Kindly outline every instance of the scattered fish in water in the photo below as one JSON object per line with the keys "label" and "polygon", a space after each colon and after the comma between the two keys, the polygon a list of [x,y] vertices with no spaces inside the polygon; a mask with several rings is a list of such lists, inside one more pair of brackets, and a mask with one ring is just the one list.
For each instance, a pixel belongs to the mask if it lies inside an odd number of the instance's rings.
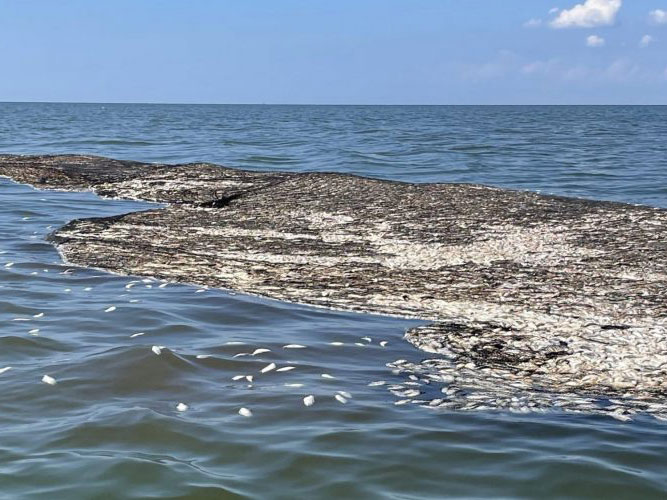
{"label": "scattered fish in water", "polygon": [[330,342],[329,345],[336,346],[342,346],[345,344],[342,342]]}
{"label": "scattered fish in water", "polygon": [[313,405],[315,401],[315,400],[314,396],[310,395],[308,396],[306,396],[303,400],[303,404],[308,407]]}
{"label": "scattered fish in water", "polygon": [[103,311],[107,313],[115,311],[117,309],[116,306],[111,306],[104,310],[106,311]]}
{"label": "scattered fish in water", "polygon": [[285,372],[290,371],[296,368],[293,366],[285,366],[287,367],[282,367],[278,369],[277,368],[277,372]]}
{"label": "scattered fish in water", "polygon": [[349,392],[343,391],[337,391],[337,393],[344,397],[351,400],[352,396]]}
{"label": "scattered fish in water", "polygon": [[4,265],[6,266],[4,267],[9,268],[11,267],[15,264],[12,262],[10,262]]}
{"label": "scattered fish in water", "polygon": [[87,291],[91,291],[92,289],[92,287],[86,287],[82,290]]}
{"label": "scattered fish in water", "polygon": [[200,355],[196,355],[196,359],[206,359],[211,357],[211,355],[205,354],[198,354]]}
{"label": "scattered fish in water", "polygon": [[298,344],[289,344],[282,347],[285,349],[301,349],[306,348],[306,346]]}
{"label": "scattered fish in water", "polygon": [[11,365],[0,369],[0,374],[2,374],[12,369]]}
{"label": "scattered fish in water", "polygon": [[156,354],[156,355],[160,355],[162,352],[162,348],[165,346],[161,346],[153,345],[151,348],[152,352]]}
{"label": "scattered fish in water", "polygon": [[131,335],[130,334],[130,338],[134,338],[140,336],[142,336],[146,333],[144,332],[137,332],[139,333],[135,333]]}
{"label": "scattered fish in water", "polygon": [[159,286],[157,287],[162,289],[168,286],[168,283],[163,283],[159,285]]}
{"label": "scattered fish in water", "polygon": [[188,411],[189,407],[187,404],[182,403],[178,403],[176,407],[177,411],[182,412]]}
{"label": "scattered fish in water", "polygon": [[248,375],[245,377],[248,382],[251,383],[253,382],[253,377],[252,375]]}
{"label": "scattered fish in water", "polygon": [[288,387],[299,388],[304,386],[304,384],[300,383],[285,383],[284,386]]}
{"label": "scattered fish in water", "polygon": [[270,352],[270,349],[261,348],[257,348],[251,355],[253,356],[264,353],[269,352]]}
{"label": "scattered fish in water", "polygon": [[323,374],[321,374],[322,379],[323,378],[330,379],[335,379],[335,377],[329,374],[325,373]]}
{"label": "scattered fish in water", "polygon": [[235,341],[229,341],[224,344],[226,345],[245,345],[245,342]]}
{"label": "scattered fish in water", "polygon": [[370,342],[368,343],[372,342],[372,339],[371,338],[366,336],[367,337],[363,337],[360,339],[367,341],[365,342]]}
{"label": "scattered fish in water", "polygon": [[242,416],[247,417],[252,417],[253,415],[251,411],[251,410],[248,409],[243,407],[244,408],[239,409],[238,413]]}
{"label": "scattered fish in water", "polygon": [[386,381],[376,381],[369,383],[368,386],[373,387],[378,386],[382,386],[386,384]]}
{"label": "scattered fish in water", "polygon": [[276,368],[276,364],[274,363],[270,363],[270,364],[261,369],[261,373],[266,373],[275,369]]}
{"label": "scattered fish in water", "polygon": [[233,358],[235,358],[245,356],[247,356],[251,353],[239,353],[233,356]]}
{"label": "scattered fish in water", "polygon": [[339,394],[337,394],[334,396],[336,400],[343,404],[346,404],[348,400],[346,398]]}
{"label": "scattered fish in water", "polygon": [[382,347],[384,347],[389,343],[386,341],[382,341],[378,344]]}
{"label": "scattered fish in water", "polygon": [[57,382],[56,379],[48,375],[44,375],[41,380],[42,382],[47,384],[50,385],[56,385]]}
{"label": "scattered fish in water", "polygon": [[367,344],[360,343],[357,342],[357,343],[354,344],[358,346],[365,347],[366,345]]}
{"label": "scattered fish in water", "polygon": [[245,375],[237,375],[233,377],[232,378],[233,381],[237,381],[245,378],[247,376]]}
{"label": "scattered fish in water", "polygon": [[33,315],[34,318],[40,318],[44,316],[44,313],[43,312]]}
{"label": "scattered fish in water", "polygon": [[36,328],[31,330],[28,333],[28,334],[33,335],[37,335],[39,333],[40,329]]}

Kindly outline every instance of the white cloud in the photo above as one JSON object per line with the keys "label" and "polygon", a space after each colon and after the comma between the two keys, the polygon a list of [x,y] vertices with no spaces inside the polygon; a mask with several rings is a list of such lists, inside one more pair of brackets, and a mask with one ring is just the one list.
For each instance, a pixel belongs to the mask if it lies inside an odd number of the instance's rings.
{"label": "white cloud", "polygon": [[459,79],[470,83],[493,82],[514,82],[521,81],[551,85],[558,82],[569,85],[591,88],[603,85],[663,84],[667,79],[667,70],[662,63],[658,65],[643,65],[629,57],[611,59],[591,56],[587,62],[570,60],[569,58],[528,59],[519,54],[503,50],[488,62],[460,64],[456,66]]}
{"label": "white cloud", "polygon": [[607,67],[602,75],[611,81],[621,82],[625,82],[646,80],[649,77],[646,74],[642,75],[642,71],[638,65],[630,60],[624,58],[616,60]]}
{"label": "white cloud", "polygon": [[557,58],[553,58],[545,61],[540,60],[527,63],[520,68],[520,72],[524,75],[532,77],[546,77],[552,79],[559,79],[565,81],[572,81],[585,80],[590,74],[589,69],[585,66],[580,64],[576,65],[569,65]]}
{"label": "white cloud", "polygon": [[651,43],[655,41],[655,40],[652,36],[648,35],[644,35],[641,39],[639,45],[643,48],[648,47]]}
{"label": "white cloud", "polygon": [[476,63],[461,65],[461,75],[464,79],[473,81],[488,80],[504,77],[515,72],[520,65],[519,57],[513,52],[506,50],[501,50],[493,60],[479,64]]}
{"label": "white cloud", "polygon": [[585,0],[583,4],[578,4],[568,10],[562,10],[556,18],[551,22],[551,26],[555,28],[584,27],[594,27],[614,24],[616,16],[622,5],[622,0]]}
{"label": "white cloud", "polygon": [[558,7],[554,7],[550,9],[549,12],[550,15],[559,12],[560,9]]}
{"label": "white cloud", "polygon": [[591,35],[587,37],[586,41],[586,45],[589,47],[601,47],[605,45],[605,39],[596,35]]}
{"label": "white cloud", "polygon": [[524,23],[523,26],[527,28],[535,28],[541,26],[542,22],[542,19],[532,18]]}
{"label": "white cloud", "polygon": [[649,13],[649,17],[652,22],[656,24],[667,24],[667,11],[661,9],[657,9],[655,10],[654,10]]}

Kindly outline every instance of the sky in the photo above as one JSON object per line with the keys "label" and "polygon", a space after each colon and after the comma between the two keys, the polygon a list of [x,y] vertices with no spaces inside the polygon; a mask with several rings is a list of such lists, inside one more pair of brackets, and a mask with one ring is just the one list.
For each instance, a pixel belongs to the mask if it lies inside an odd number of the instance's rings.
{"label": "sky", "polygon": [[322,104],[667,104],[667,0],[0,0],[0,101]]}

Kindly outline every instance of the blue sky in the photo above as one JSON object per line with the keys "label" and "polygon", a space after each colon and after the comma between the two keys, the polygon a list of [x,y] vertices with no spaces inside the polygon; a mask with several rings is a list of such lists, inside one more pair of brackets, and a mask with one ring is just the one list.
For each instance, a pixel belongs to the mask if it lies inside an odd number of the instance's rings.
{"label": "blue sky", "polygon": [[667,0],[171,0],[0,0],[0,101],[155,102],[215,103],[444,104],[603,104],[626,103],[667,104]]}

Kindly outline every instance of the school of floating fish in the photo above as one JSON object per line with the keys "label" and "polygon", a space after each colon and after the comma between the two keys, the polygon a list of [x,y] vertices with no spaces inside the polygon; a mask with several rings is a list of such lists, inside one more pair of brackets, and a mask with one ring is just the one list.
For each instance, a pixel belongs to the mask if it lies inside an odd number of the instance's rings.
{"label": "school of floating fish", "polygon": [[[630,421],[634,416],[644,413],[667,422],[667,401],[658,394],[640,394],[622,391],[638,385],[633,381],[613,377],[618,373],[640,373],[632,370],[632,357],[614,358],[613,348],[602,350],[579,346],[581,355],[569,358],[568,363],[587,363],[587,357],[605,355],[614,366],[609,371],[611,379],[605,381],[604,374],[591,375],[590,386],[606,385],[613,392],[602,394],[568,390],[568,384],[581,387],[582,379],[572,383],[568,369],[541,370],[544,363],[558,363],[558,356],[540,360],[542,364],[529,361],[519,368],[498,364],[477,362],[462,355],[474,351],[482,337],[490,332],[487,344],[497,341],[499,335],[515,335],[511,329],[481,327],[474,335],[449,337],[451,344],[444,345],[442,331],[430,332],[431,324],[408,331],[405,338],[417,347],[439,356],[412,363],[402,359],[387,363],[387,367],[400,381],[370,381],[368,387],[385,387],[396,398],[395,405],[414,405],[433,410],[442,409],[462,411],[506,411],[522,413],[558,410],[579,413],[604,414],[621,421]],[[257,376],[298,371],[298,365],[279,366],[274,362],[269,362],[256,372],[236,375],[231,380],[254,384]],[[632,336],[632,324],[617,335],[617,340],[625,349],[632,348],[639,354],[644,348],[642,335]],[[662,330],[662,335],[654,336],[661,343],[663,356],[654,360],[654,369],[661,375],[667,365],[667,332],[664,321],[656,321],[654,327]],[[128,292],[141,285],[145,288],[166,288],[170,282],[159,283],[151,277],[129,281],[123,288]],[[554,351],[544,350],[555,340],[541,337],[533,332],[531,340],[546,345],[524,346],[536,352],[556,352],[560,346],[554,345]],[[237,352],[233,357],[258,357],[271,353],[271,348],[257,347],[250,352]],[[573,325],[580,330],[591,329],[591,335],[580,338],[595,343],[595,334],[604,322],[597,324]],[[347,404],[352,397],[348,391],[338,390],[328,396],[341,404]],[[39,321],[46,316],[43,311],[30,316],[11,318],[15,322]],[[641,374],[643,385],[662,386],[666,383],[664,377],[647,381],[645,374]],[[55,387],[60,382],[51,374],[43,374],[40,382]],[[1,264],[2,272],[13,273],[19,268],[13,260]],[[373,339],[366,336],[348,345],[363,347],[373,344]],[[316,403],[315,395],[307,394],[302,399],[303,406],[310,407]],[[159,357],[169,348],[163,345],[151,345],[150,350]],[[173,409],[182,414],[190,409],[188,403],[176,402]],[[539,317],[534,319],[521,327],[539,331]],[[302,389],[306,385],[299,382],[284,382],[283,387]],[[238,415],[248,418],[253,416],[252,409],[240,407]],[[307,349],[303,344],[286,344],[283,349]],[[109,304],[102,312],[113,313],[119,310],[117,305]],[[30,336],[40,336],[41,327],[26,330]],[[0,375],[9,376],[12,366],[0,367]],[[342,347],[347,344],[339,340],[326,343],[333,347]],[[128,336],[133,339],[145,336],[147,332],[136,332]],[[336,376],[323,372],[320,378],[334,380]],[[195,359],[209,359],[211,354],[197,354]],[[244,345],[244,342],[230,341],[225,345]],[[66,269],[60,274],[71,275],[75,269]],[[383,339],[377,345],[384,348],[389,342]],[[208,287],[196,289],[195,293],[207,292]],[[615,338],[605,333],[605,342]],[[64,293],[72,293],[72,288],[65,288]],[[91,292],[93,287],[84,287],[84,291]],[[540,377],[548,371],[550,377]],[[480,369],[485,377],[478,377]]]}
{"label": "school of floating fish", "polygon": [[[236,375],[232,377],[232,381],[242,381],[252,388],[257,376],[270,374],[270,372],[283,373],[298,371],[299,366],[288,364],[284,366],[279,366],[274,362],[270,362],[261,368],[250,373]],[[151,288],[158,282],[152,278],[144,278],[131,280],[123,286],[125,291],[130,291],[142,283],[145,288]],[[249,352],[237,352],[232,358],[248,356],[264,359],[263,355],[271,354],[272,350],[264,347],[257,347]],[[45,312],[38,312],[31,315],[22,316],[11,318],[11,322],[33,322],[47,319]],[[339,403],[345,404],[353,398],[352,394],[343,390],[337,390],[327,396]],[[155,356],[162,356],[171,350],[166,345],[150,345],[149,349]],[[40,379],[41,383],[51,386],[59,385],[58,379],[52,374],[45,374]],[[173,409],[180,414],[192,409],[188,403],[180,401],[174,403]],[[315,396],[311,394],[302,395],[302,402],[304,406],[309,407],[315,405]],[[16,262],[6,262],[1,266],[8,272],[20,272],[20,265],[16,266]],[[122,307],[112,304],[100,310],[104,313],[122,312]],[[253,410],[242,406],[238,411],[238,415],[249,418],[254,416]],[[284,345],[282,349],[293,350],[300,350],[305,349],[309,346],[293,343]],[[284,387],[295,389],[302,389],[307,384],[296,382],[283,382]],[[223,345],[228,346],[250,347],[246,342],[236,341],[226,341]],[[128,339],[138,339],[147,335],[144,331],[130,334]],[[0,375],[6,376],[14,367],[10,366],[0,367]],[[41,328],[30,328],[26,333],[32,336],[38,336]],[[195,359],[203,360],[215,357],[210,354],[196,354]],[[321,378],[333,380],[338,379],[333,374],[321,373]],[[75,274],[75,269],[65,269],[60,275],[71,275]],[[355,343],[359,345],[365,345],[372,342],[371,337],[363,337],[364,343]],[[159,289],[165,289],[170,283],[165,281],[155,287]],[[82,291],[89,292],[93,291],[92,287],[83,287]],[[335,342],[330,345],[344,346],[344,342]],[[73,288],[64,288],[65,293],[73,292]],[[139,299],[127,299],[132,304]],[[196,293],[208,290],[203,288],[195,291]],[[386,346],[388,341],[381,341],[382,346]],[[43,273],[49,273],[50,269],[43,269]],[[0,250],[0,256],[7,252]],[[351,347],[354,343],[349,343]]]}
{"label": "school of floating fish", "polygon": [[[523,377],[498,368],[484,367],[486,378],[476,376],[477,367],[474,362],[462,363],[451,352],[430,345],[425,348],[441,356],[434,358],[427,358],[418,363],[400,359],[386,364],[394,379],[390,381],[384,380],[370,381],[367,386],[387,389],[396,399],[394,405],[411,405],[434,410],[440,409],[462,411],[508,411],[517,413],[544,412],[555,410],[606,415],[621,421],[630,421],[636,414],[647,413],[658,419],[667,421],[667,403],[663,400],[648,398],[644,400],[619,394],[615,397],[574,394],[570,392],[536,389],[534,384],[526,383]],[[230,379],[235,382],[241,381],[251,387],[259,376],[297,371],[299,367],[292,364],[279,366],[273,361],[249,373],[237,374]],[[225,346],[238,346],[246,349],[231,357],[257,357],[264,360],[264,355],[270,355],[271,349],[263,347],[253,348],[246,343],[238,341],[226,341]],[[423,333],[430,326],[424,326],[407,332],[406,337],[412,342],[427,342],[428,336]],[[328,396],[341,404],[347,404],[354,396],[345,390],[336,390]],[[47,317],[43,311],[28,316],[11,318],[11,321],[22,322],[38,321]],[[52,386],[58,385],[58,379],[52,374],[43,374],[41,383]],[[165,345],[153,345],[148,348],[155,355],[160,356],[169,351]],[[366,336],[359,339],[364,342],[348,342],[349,346],[363,347],[373,343],[373,339]],[[307,407],[315,405],[316,397],[312,394],[302,395],[302,404]],[[177,413],[190,411],[190,405],[180,401],[173,404]],[[284,387],[302,390],[306,384],[298,382],[283,382]],[[240,407],[237,415],[249,418],[255,415],[250,408]],[[140,283],[148,283],[149,279],[129,281],[123,288],[130,290]],[[300,344],[286,344],[282,349],[305,349],[309,346]],[[111,305],[101,310],[106,314],[122,310],[115,305]],[[325,343],[336,348],[347,345],[339,340]],[[337,376],[323,372],[319,377],[335,381]],[[134,339],[145,336],[147,332],[135,332],[127,338]],[[212,354],[196,354],[194,358],[202,360],[212,358]],[[6,376],[13,366],[0,367],[0,375]],[[40,327],[27,330],[27,335],[39,335]],[[165,281],[156,287],[163,289],[170,284]],[[376,344],[385,348],[389,343],[384,340]],[[72,274],[74,270],[68,270],[60,274]],[[14,268],[5,264],[6,269]],[[86,286],[85,291],[93,290]]]}

